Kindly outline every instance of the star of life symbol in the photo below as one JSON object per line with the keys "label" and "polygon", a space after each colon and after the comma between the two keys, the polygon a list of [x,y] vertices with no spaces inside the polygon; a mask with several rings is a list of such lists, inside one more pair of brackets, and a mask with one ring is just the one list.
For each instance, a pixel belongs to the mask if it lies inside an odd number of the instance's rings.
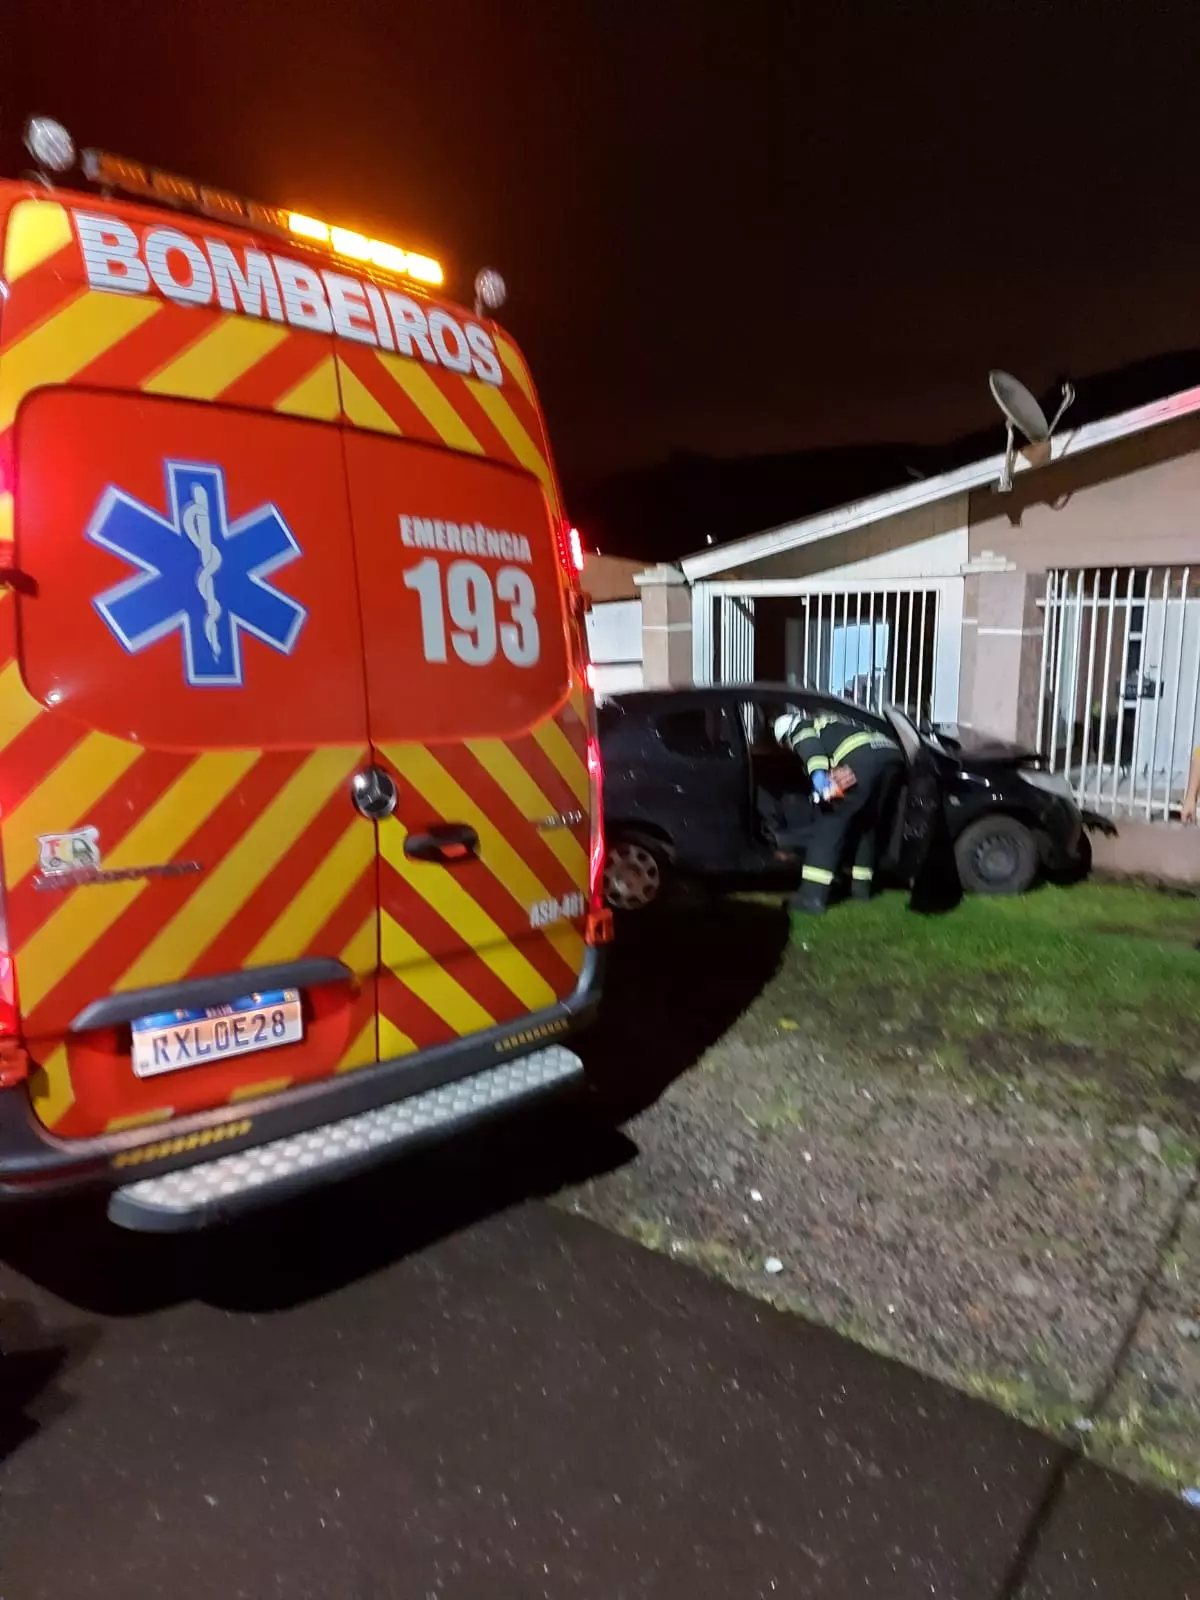
{"label": "star of life symbol", "polygon": [[290,654],[307,617],[307,609],[268,582],[271,575],[303,554],[279,509],[269,502],[231,523],[228,518],[224,474],[218,466],[165,461],[168,517],[110,485],[105,491],[86,530],[86,538],[139,568],[139,573],[95,597],[93,605],[123,647],[134,654],[177,630],[182,633],[185,677],[191,687],[243,686],[242,634],[251,634],[284,655]]}

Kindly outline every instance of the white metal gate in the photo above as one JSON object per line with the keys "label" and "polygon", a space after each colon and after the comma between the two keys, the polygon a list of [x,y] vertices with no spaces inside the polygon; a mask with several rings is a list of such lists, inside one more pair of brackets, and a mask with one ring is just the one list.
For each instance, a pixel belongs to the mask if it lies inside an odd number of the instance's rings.
{"label": "white metal gate", "polygon": [[754,599],[738,595],[721,595],[718,600],[718,624],[716,634],[716,653],[713,665],[713,681],[724,684],[748,684],[755,679]]}
{"label": "white metal gate", "polygon": [[787,682],[843,697],[879,713],[888,704],[902,708],[918,721],[930,717],[938,651],[938,590],[925,588],[818,592],[799,596],[800,612],[787,620]]}
{"label": "white metal gate", "polygon": [[1037,742],[1056,770],[1067,777],[1081,806],[1151,820],[1167,820],[1179,811],[1192,751],[1197,744],[1200,691],[1200,591],[1191,588],[1190,568],[1058,569],[1047,574]]}
{"label": "white metal gate", "polygon": [[793,583],[775,580],[694,586],[694,676],[697,683],[748,683],[756,678],[756,606],[767,601],[786,607],[784,656],[788,683],[843,697],[878,712],[890,704],[904,709],[917,720],[953,721],[957,715],[962,609],[962,579],[883,583],[851,588],[817,581],[799,592]]}

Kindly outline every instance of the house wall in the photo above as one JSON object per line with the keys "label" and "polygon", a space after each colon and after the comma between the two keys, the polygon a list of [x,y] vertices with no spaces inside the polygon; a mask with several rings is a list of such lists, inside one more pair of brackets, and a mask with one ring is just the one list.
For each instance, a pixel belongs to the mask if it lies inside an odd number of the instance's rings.
{"label": "house wall", "polygon": [[644,683],[647,688],[671,687],[690,684],[693,680],[693,621],[692,592],[681,571],[672,567],[658,567],[638,574],[636,581],[641,595]]}
{"label": "house wall", "polygon": [[1131,437],[1016,477],[1012,493],[1003,496],[985,488],[970,495],[969,548],[972,558],[987,550],[1009,558],[1022,570],[1044,572],[1057,566],[1183,565],[1200,561],[1200,418],[1192,416]]}
{"label": "house wall", "polygon": [[1045,575],[1050,569],[1145,565],[1200,566],[1200,418],[1192,416],[1094,450],[1016,476],[1011,493],[1002,495],[990,488],[971,492],[968,522],[969,574],[965,593],[960,721],[1003,737],[1031,740],[1036,736],[1044,617],[1038,603],[1045,590]]}
{"label": "house wall", "polygon": [[[1002,496],[989,489],[973,491],[970,501],[969,548],[971,562],[981,568],[966,579],[961,696],[962,720],[986,731],[1031,742],[1036,737],[1043,637],[1042,598],[1049,569],[1149,566],[1190,567],[1200,581],[1200,418],[1188,417],[1095,450],[1016,477],[1012,493]],[[1116,837],[1092,836],[1096,869],[1200,885],[1200,829],[1118,818]]]}
{"label": "house wall", "polygon": [[645,562],[622,557],[605,556],[590,552],[584,555],[584,564],[580,578],[581,586],[595,604],[636,599],[639,593],[634,577],[645,568]]}
{"label": "house wall", "polygon": [[641,689],[644,684],[642,610],[640,598],[595,602],[586,620],[593,689],[599,699],[623,691]]}
{"label": "house wall", "polygon": [[637,560],[586,553],[580,584],[593,603],[586,624],[593,687],[598,699],[624,691],[640,689],[644,683],[642,613],[640,592],[634,580],[645,564]]}

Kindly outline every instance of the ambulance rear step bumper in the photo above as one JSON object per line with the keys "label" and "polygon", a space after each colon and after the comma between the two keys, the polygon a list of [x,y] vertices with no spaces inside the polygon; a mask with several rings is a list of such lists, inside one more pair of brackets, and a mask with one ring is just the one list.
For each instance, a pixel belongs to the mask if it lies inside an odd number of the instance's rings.
{"label": "ambulance rear step bumper", "polygon": [[471,1123],[536,1096],[569,1087],[584,1076],[580,1058],[561,1046],[552,1046],[376,1108],[195,1165],[145,1178],[113,1191],[107,1210],[111,1222],[136,1231],[173,1232],[197,1229],[246,1209],[279,1200],[315,1185],[349,1176],[426,1140],[459,1132]]}

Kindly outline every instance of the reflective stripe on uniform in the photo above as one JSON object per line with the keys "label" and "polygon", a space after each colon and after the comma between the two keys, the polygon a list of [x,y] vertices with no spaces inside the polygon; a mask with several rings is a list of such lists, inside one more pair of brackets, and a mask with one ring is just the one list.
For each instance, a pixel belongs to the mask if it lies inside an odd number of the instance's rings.
{"label": "reflective stripe on uniform", "polygon": [[834,874],[831,870],[806,864],[802,868],[801,876],[804,881],[829,886],[834,882]]}
{"label": "reflective stripe on uniform", "polygon": [[852,877],[854,881],[871,883],[873,880],[874,872],[873,868],[866,866],[854,865],[852,868]]}
{"label": "reflective stripe on uniform", "polygon": [[840,765],[850,754],[872,743],[875,736],[869,732],[863,731],[854,734],[843,740],[835,749],[832,759],[833,766]]}
{"label": "reflective stripe on uniform", "polygon": [[830,760],[825,754],[819,754],[808,758],[806,763],[807,769],[810,774],[814,774],[819,771],[826,771],[830,770]]}

